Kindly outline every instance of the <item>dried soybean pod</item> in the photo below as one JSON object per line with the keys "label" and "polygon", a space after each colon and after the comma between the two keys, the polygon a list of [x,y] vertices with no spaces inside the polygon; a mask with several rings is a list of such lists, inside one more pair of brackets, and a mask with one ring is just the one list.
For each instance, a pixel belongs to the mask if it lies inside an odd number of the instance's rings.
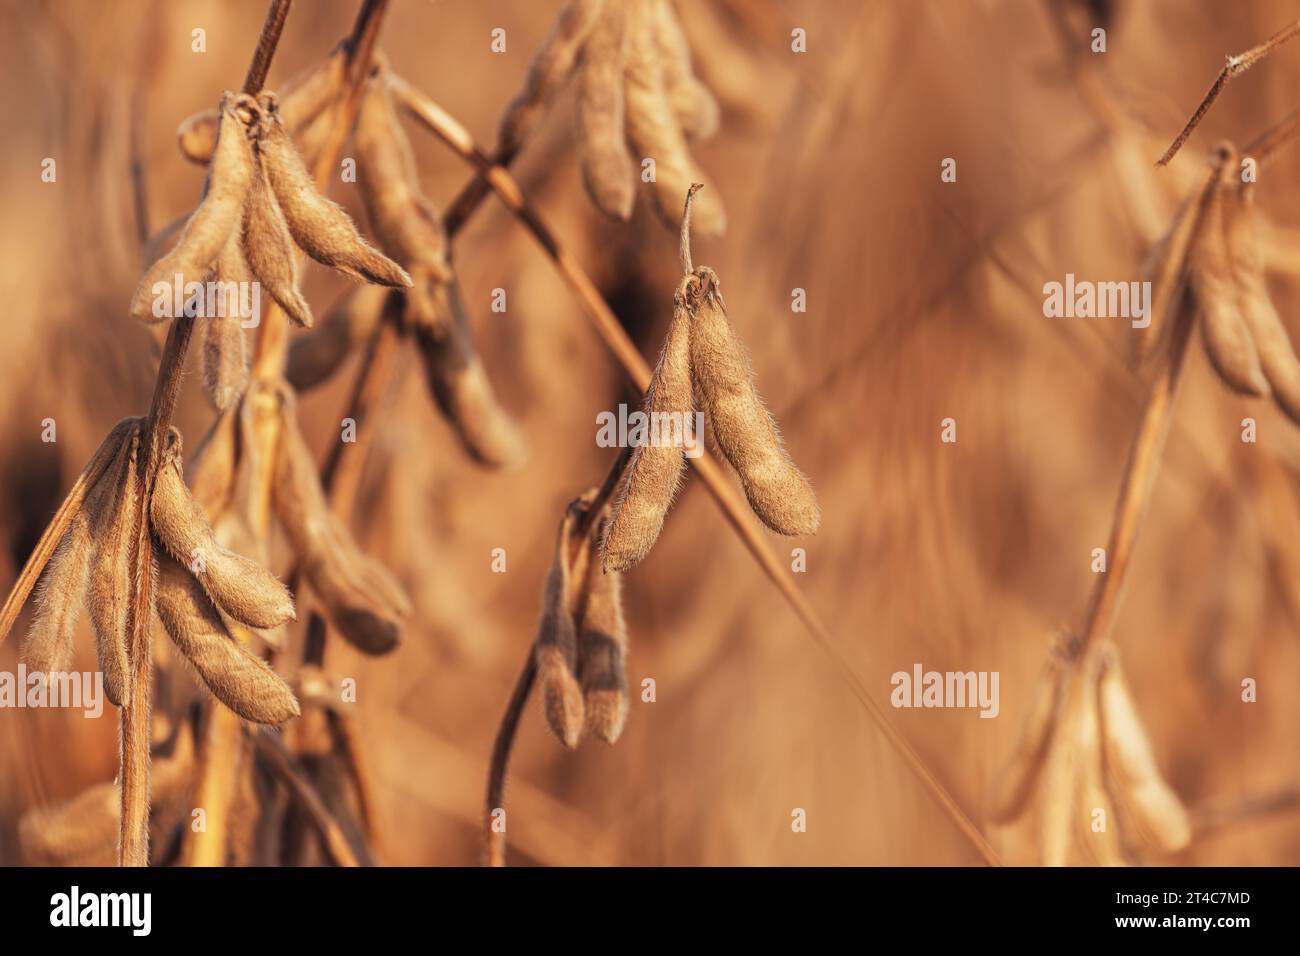
{"label": "dried soybean pod", "polygon": [[697,400],[707,413],[718,447],[738,473],[752,509],[770,529],[786,535],[814,534],[820,525],[820,509],[809,481],[796,467],[784,447],[776,424],[757,392],[753,372],[743,346],[730,326],[715,272],[701,266],[682,285],[691,316],[691,367]]}
{"label": "dried soybean pod", "polygon": [[253,177],[255,163],[245,128],[255,121],[258,106],[250,96],[226,92],[222,97],[220,130],[202,201],[188,221],[176,246],[147,270],[134,295],[130,314],[137,319],[151,322],[176,316],[155,314],[154,304],[159,289],[170,290],[179,274],[182,285],[203,279],[241,219],[246,196]]}
{"label": "dried soybean pod", "polygon": [[[603,568],[607,572],[625,571],[639,563],[655,544],[680,483],[685,466],[684,448],[678,445],[644,443],[634,448],[605,532],[601,548]],[[661,354],[654,370],[644,403],[645,414],[653,421],[655,416],[680,415],[683,424],[693,428],[695,409],[691,376],[690,318],[684,302],[679,295]],[[696,435],[694,440],[702,441],[704,436]]]}
{"label": "dried soybean pod", "polygon": [[[582,580],[585,568],[577,567],[572,542],[576,514],[568,508],[560,525],[553,562],[544,583],[543,606],[534,643],[534,653],[544,713],[548,724],[559,739],[569,750],[576,747],[582,735],[585,721],[583,692],[575,674],[577,659],[577,632],[572,608],[575,584]],[[578,555],[585,555],[587,549],[579,548]]]}
{"label": "dried soybean pod", "polygon": [[607,215],[622,221],[629,219],[634,205],[637,177],[635,164],[626,144],[626,114],[624,90],[627,40],[625,28],[625,5],[621,0],[607,4],[601,17],[591,31],[583,48],[577,82],[576,133],[585,186],[593,201]]}
{"label": "dried soybean pod", "polygon": [[460,296],[458,284],[453,281],[439,288],[436,300],[442,319],[434,326],[417,324],[414,330],[428,385],[437,405],[454,428],[463,446],[475,461],[488,466],[506,469],[517,467],[526,459],[526,446],[518,427],[498,402],[473,342],[469,327],[467,311]]}
{"label": "dried soybean pod", "polygon": [[332,622],[343,636],[361,651],[373,655],[388,653],[401,642],[404,618],[410,613],[409,601],[400,587],[383,567],[361,553],[347,532],[333,516],[321,488],[314,461],[298,430],[292,400],[287,396],[281,407],[280,436],[276,454],[273,505],[301,562],[302,571]]}
{"label": "dried soybean pod", "polygon": [[[1102,866],[1123,865],[1119,821],[1115,818],[1113,802],[1104,786],[1103,754],[1100,733],[1100,720],[1096,704],[1097,668],[1094,660],[1088,686],[1090,692],[1080,712],[1073,749],[1077,770],[1077,796],[1074,821],[1075,844],[1080,850],[1084,861],[1089,860]],[[1106,815],[1104,829],[1094,830],[1093,826],[1098,810]]]}
{"label": "dried soybean pod", "polygon": [[71,663],[74,652],[75,627],[82,605],[88,598],[89,575],[95,548],[93,518],[104,511],[104,499],[115,491],[113,480],[115,463],[130,429],[123,422],[109,433],[99,451],[109,456],[109,467],[90,489],[60,542],[42,577],[36,595],[36,611],[21,651],[21,658],[32,672],[64,672]]}
{"label": "dried soybean pod", "polygon": [[1039,798],[1039,816],[1041,861],[1043,866],[1063,866],[1068,864],[1076,830],[1076,808],[1078,804],[1078,781],[1071,742],[1077,737],[1080,715],[1077,696],[1062,715],[1057,733],[1059,744],[1050,747],[1042,773]]}
{"label": "dried soybean pod", "polygon": [[42,578],[36,597],[36,613],[21,651],[21,658],[32,672],[63,672],[73,660],[75,627],[87,591],[93,546],[88,512],[89,497],[66,531]]}
{"label": "dried soybean pod", "polygon": [[435,287],[452,279],[453,275],[447,253],[447,240],[439,213],[419,190],[418,173],[410,143],[397,118],[383,75],[368,82],[355,133],[358,162],[358,183],[370,222],[383,250],[408,270],[414,284],[408,294],[409,309],[417,324],[436,323]]}
{"label": "dried soybean pod", "polygon": [[561,9],[550,32],[529,63],[522,88],[505,107],[498,130],[497,151],[500,156],[513,156],[537,128],[545,111],[572,71],[580,51],[592,29],[606,8],[606,0],[568,0]]}
{"label": "dried soybean pod", "polygon": [[660,52],[665,88],[669,103],[685,136],[689,139],[707,139],[715,133],[719,123],[720,109],[716,99],[697,77],[692,69],[690,47],[670,0],[652,0],[656,39]]}
{"label": "dried soybean pod", "polygon": [[221,114],[219,109],[209,108],[193,114],[182,121],[177,131],[178,145],[183,155],[193,162],[205,165],[211,160],[217,141],[217,133]]}
{"label": "dried soybean pod", "polygon": [[264,93],[258,98],[266,117],[260,129],[258,152],[273,192],[295,243],[316,261],[349,274],[378,284],[408,288],[412,283],[409,275],[399,266],[370,246],[361,236],[347,213],[339,206],[319,193],[297,150],[285,129],[273,94]]}
{"label": "dried soybean pod", "polygon": [[242,299],[243,290],[251,286],[251,276],[237,237],[232,234],[218,260],[214,278],[221,303],[202,323],[202,380],[206,394],[219,411],[223,411],[235,402],[248,385],[248,359],[242,325],[243,318]]}
{"label": "dried soybean pod", "polygon": [[264,163],[259,161],[259,168],[249,189],[241,230],[243,252],[249,267],[274,300],[296,324],[302,327],[310,327],[313,322],[312,314],[298,287],[298,265],[290,230],[268,182]]}
{"label": "dried soybean pod", "polygon": [[353,349],[368,339],[382,318],[386,299],[391,293],[385,287],[366,284],[354,287],[341,296],[309,334],[296,336],[290,346],[285,377],[297,392],[303,392],[328,379],[352,353]]}
{"label": "dried soybean pod", "polygon": [[[629,7],[628,52],[625,87],[627,136],[637,155],[655,160],[655,179],[653,190],[657,210],[665,222],[676,227],[679,221],[682,198],[693,183],[707,181],[690,155],[685,139],[669,104],[654,32],[653,6],[645,0],[639,0]],[[725,213],[716,189],[710,189],[699,201],[695,214],[697,232],[707,235],[719,235],[725,230]]]}
{"label": "dried soybean pod", "polygon": [[127,622],[132,584],[132,551],[140,506],[136,477],[139,431],[138,424],[125,439],[112,465],[101,480],[106,483],[103,496],[98,499],[95,513],[91,517],[91,531],[95,546],[90,569],[90,583],[87,593],[87,608],[96,633],[97,655],[108,699],[120,707],[129,702],[132,691],[127,649]]}
{"label": "dried soybean pod", "polygon": [[271,628],[294,618],[293,601],[286,587],[273,575],[254,561],[232,552],[220,545],[201,508],[191,495],[180,470],[178,433],[173,429],[168,448],[156,478],[150,508],[152,529],[170,553],[193,573],[217,606],[239,622],[258,628]]}
{"label": "dried soybean pod", "polygon": [[216,698],[241,717],[256,723],[278,725],[299,714],[299,705],[291,689],[270,666],[253,654],[231,635],[216,608],[201,586],[188,571],[167,554],[160,554],[157,599],[158,614],[172,640]]}
{"label": "dried soybean pod", "polygon": [[1113,782],[1115,795],[1143,841],[1166,852],[1175,852],[1187,846],[1191,838],[1191,828],[1187,813],[1176,795],[1162,779],[1148,739],[1130,696],[1116,651],[1109,647],[1104,650],[1100,680],[1097,688],[1106,771]]}
{"label": "dried soybean pod", "polygon": [[1259,237],[1259,227],[1253,184],[1243,184],[1236,189],[1225,211],[1228,216],[1228,250],[1236,279],[1242,315],[1258,350],[1262,370],[1270,385],[1277,405],[1294,421],[1300,424],[1300,364],[1287,331],[1269,295]]}
{"label": "dried soybean pod", "polygon": [[1224,208],[1235,163],[1229,161],[1224,167],[1218,184],[1208,199],[1203,227],[1191,252],[1191,283],[1201,319],[1202,337],[1207,355],[1222,380],[1233,389],[1250,396],[1263,396],[1269,394],[1269,387],[1261,369],[1255,344],[1241,315],[1237,291],[1228,254]]}
{"label": "dried soybean pod", "polygon": [[[628,688],[624,666],[627,644],[627,630],[622,608],[621,575],[617,572],[604,572],[592,553],[588,563],[586,587],[577,634],[577,674],[584,694],[585,730],[613,745],[622,733],[629,707]],[[585,545],[593,550],[600,533],[596,531]]]}
{"label": "dried soybean pod", "polygon": [[1030,709],[1022,726],[1017,746],[998,778],[990,816],[994,821],[1005,822],[1018,818],[1024,810],[1042,773],[1058,725],[1069,668],[1058,651],[1054,649],[1050,653],[1032,700]]}

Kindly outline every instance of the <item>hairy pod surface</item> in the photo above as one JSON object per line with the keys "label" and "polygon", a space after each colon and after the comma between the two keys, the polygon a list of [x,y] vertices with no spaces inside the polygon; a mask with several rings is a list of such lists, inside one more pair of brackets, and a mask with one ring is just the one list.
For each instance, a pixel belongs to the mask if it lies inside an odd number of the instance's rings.
{"label": "hairy pod surface", "polygon": [[[643,560],[657,540],[680,483],[685,466],[684,448],[679,443],[662,442],[635,446],[619,490],[602,544],[602,562],[605,570],[611,572],[625,571]],[[655,416],[680,416],[684,432],[672,437],[685,439],[684,429],[693,426],[696,407],[691,374],[691,320],[684,303],[678,303],[644,401],[644,412],[652,422]],[[694,441],[703,442],[703,435],[694,435]]]}
{"label": "hairy pod surface", "polygon": [[132,548],[141,508],[137,479],[137,456],[139,449],[140,425],[138,421],[126,437],[104,477],[105,493],[97,500],[95,512],[91,516],[91,530],[94,546],[87,597],[87,607],[96,635],[97,655],[108,699],[120,707],[129,703],[132,691],[128,652],[129,636],[127,627],[133,580]]}
{"label": "hairy pod surface", "polygon": [[272,628],[294,618],[293,600],[284,584],[256,562],[228,550],[219,543],[203,511],[186,486],[180,469],[178,441],[174,441],[158,470],[150,510],[153,530],[168,552],[193,574],[216,605],[237,621],[258,628]]}
{"label": "hairy pod surface", "polygon": [[171,290],[178,280],[183,288],[190,283],[203,281],[241,219],[246,196],[254,175],[255,164],[247,133],[247,127],[257,122],[258,106],[250,96],[226,92],[222,97],[219,133],[202,200],[188,221],[175,247],[146,270],[133,298],[130,314],[138,320],[150,322],[176,318],[173,308],[159,310],[156,303],[165,296],[167,304],[173,302]]}
{"label": "hairy pod surface", "polygon": [[159,577],[157,593],[157,611],[170,638],[215,697],[242,718],[259,724],[278,725],[299,714],[299,705],[290,688],[269,665],[253,654],[231,635],[213,603],[195,578],[170,556],[164,554],[159,557]]}
{"label": "hairy pod surface", "polygon": [[815,534],[820,524],[820,510],[810,482],[795,466],[783,444],[777,425],[758,394],[750,361],[727,316],[715,272],[701,266],[684,280],[678,294],[684,298],[691,316],[690,342],[691,364],[696,400],[707,413],[717,445],[740,477],[752,510],[771,529],[786,536]]}
{"label": "hairy pod surface", "polygon": [[[588,560],[581,616],[577,629],[577,673],[584,697],[585,730],[612,745],[620,737],[628,714],[629,702],[625,663],[627,647],[627,629],[622,607],[621,574],[603,571],[595,553],[591,553]],[[601,530],[595,529],[584,546],[593,552]]]}
{"label": "hairy pod surface", "polygon": [[306,166],[284,127],[274,95],[263,93],[259,100],[265,115],[258,141],[259,155],[278,204],[283,213],[294,242],[306,253],[320,263],[366,281],[384,285],[406,288],[412,286],[410,276],[399,266],[373,248],[359,233],[351,219],[340,206],[319,193]]}
{"label": "hairy pod surface", "polygon": [[241,228],[243,253],[249,267],[264,288],[292,321],[301,327],[309,327],[314,323],[311,310],[300,292],[297,257],[289,228],[269,183],[264,165],[259,159],[258,170],[250,187]]}
{"label": "hairy pod surface", "polygon": [[603,14],[592,29],[583,50],[577,85],[576,134],[585,187],[594,203],[609,216],[624,221],[630,218],[635,203],[637,171],[626,142],[626,106],[624,90],[627,46],[625,5],[617,0],[607,5]]}

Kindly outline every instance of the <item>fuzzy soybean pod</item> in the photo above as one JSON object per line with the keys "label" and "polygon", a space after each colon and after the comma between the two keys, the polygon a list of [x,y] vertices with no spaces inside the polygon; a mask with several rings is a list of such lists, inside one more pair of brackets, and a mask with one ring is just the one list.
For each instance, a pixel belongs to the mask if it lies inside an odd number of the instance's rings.
{"label": "fuzzy soybean pod", "polygon": [[701,265],[684,282],[679,293],[685,300],[691,317],[690,356],[696,398],[708,416],[717,445],[739,475],[751,508],[770,529],[785,535],[814,534],[820,525],[820,510],[811,485],[793,463],[782,441],[777,425],[758,394],[748,356],[730,324],[715,272]]}
{"label": "fuzzy soybean pod", "polygon": [[258,151],[268,179],[295,243],[316,261],[355,277],[383,285],[408,288],[412,285],[410,276],[399,266],[370,246],[358,232],[352,220],[342,208],[319,193],[301,157],[285,129],[274,94],[263,93],[258,100],[266,117],[259,130]]}
{"label": "fuzzy soybean pod", "polygon": [[650,0],[652,5],[656,40],[660,52],[664,84],[669,103],[685,136],[689,139],[706,139],[715,133],[719,125],[720,108],[713,95],[695,75],[691,63],[690,47],[670,0]]}
{"label": "fuzzy soybean pod", "polygon": [[302,570],[332,623],[349,642],[367,654],[378,655],[393,651],[402,640],[404,621],[411,611],[408,598],[386,569],[360,551],[345,528],[334,517],[325,498],[313,460],[297,426],[292,399],[286,398],[281,407],[279,444],[276,453],[273,505],[301,562]]}
{"label": "fuzzy soybean pod", "polygon": [[359,346],[368,339],[382,318],[387,298],[391,293],[385,287],[366,284],[349,289],[329,310],[309,334],[296,336],[290,346],[285,377],[297,392],[303,392],[327,380]]}
{"label": "fuzzy soybean pod", "polygon": [[1175,852],[1187,846],[1191,838],[1191,825],[1182,803],[1162,778],[1145,731],[1128,690],[1118,658],[1113,648],[1108,648],[1102,660],[1103,669],[1097,688],[1106,771],[1114,785],[1113,790],[1141,840],[1166,852]]}
{"label": "fuzzy soybean pod", "polygon": [[1261,368],[1256,345],[1242,316],[1240,302],[1228,252],[1225,207],[1231,192],[1232,172],[1236,164],[1230,161],[1225,164],[1215,191],[1208,197],[1203,226],[1191,251],[1191,283],[1201,320],[1200,324],[1206,354],[1222,380],[1232,388],[1244,394],[1257,397],[1269,394],[1269,386]]}
{"label": "fuzzy soybean pod", "polygon": [[435,300],[436,287],[453,279],[447,252],[448,243],[439,213],[419,189],[418,173],[409,140],[400,125],[383,75],[368,82],[354,137],[358,156],[358,184],[372,228],[382,249],[408,270],[414,284],[408,293],[409,311],[417,323],[431,324],[437,321]]}
{"label": "fuzzy soybean pod", "polygon": [[439,286],[436,299],[439,317],[435,325],[415,323],[414,330],[428,385],[436,404],[452,425],[465,449],[476,462],[491,467],[509,469],[519,466],[528,455],[525,442],[517,426],[498,401],[474,344],[469,325],[468,314],[456,281]]}
{"label": "fuzzy soybean pod", "polygon": [[214,279],[218,298],[217,307],[209,312],[201,322],[201,368],[204,391],[218,411],[223,411],[234,403],[246,388],[248,380],[248,359],[243,329],[243,292],[251,287],[252,278],[236,234],[232,234],[218,259]]}
{"label": "fuzzy soybean pod", "polygon": [[197,580],[169,555],[159,556],[157,610],[167,632],[174,643],[216,698],[241,717],[255,723],[278,725],[299,714],[299,705],[291,689],[270,666],[253,654],[230,634],[221,616]]}
{"label": "fuzzy soybean pod", "polygon": [[90,571],[95,549],[94,533],[109,505],[105,501],[115,492],[114,465],[137,420],[132,418],[118,424],[105,439],[96,453],[96,457],[107,456],[110,464],[98,481],[89,489],[83,502],[60,542],[42,577],[36,596],[36,611],[20,654],[31,672],[63,672],[71,663],[74,652],[75,627],[83,604],[87,599]]}
{"label": "fuzzy soybean pod", "polygon": [[1259,236],[1259,225],[1253,184],[1243,184],[1234,189],[1226,207],[1229,256],[1236,279],[1241,312],[1258,351],[1261,367],[1279,407],[1296,423],[1300,423],[1300,364],[1287,331],[1269,295]]}
{"label": "fuzzy soybean pod", "polygon": [[630,218],[635,202],[637,177],[636,167],[626,142],[626,105],[624,92],[627,40],[625,29],[625,4],[620,0],[609,3],[591,31],[583,48],[578,76],[575,120],[577,144],[586,188],[592,200],[606,214],[623,222]]}
{"label": "fuzzy soybean pod", "polygon": [[254,174],[255,162],[245,129],[255,121],[258,110],[256,102],[247,95],[227,92],[222,97],[219,135],[201,203],[187,222],[180,238],[172,250],[160,258],[147,270],[134,295],[130,314],[140,321],[153,322],[176,317],[171,306],[173,285],[179,281],[182,286],[203,280],[241,220],[246,197]]}
{"label": "fuzzy soybean pod", "polygon": [[186,486],[180,468],[179,436],[173,428],[173,436],[156,478],[150,509],[153,530],[167,551],[191,571],[217,606],[239,622],[258,628],[271,628],[295,618],[292,598],[284,584],[256,562],[228,550],[217,541],[204,513]]}
{"label": "fuzzy soybean pod", "polygon": [[[594,553],[588,559],[584,596],[580,599],[581,615],[577,630],[577,673],[584,697],[585,729],[590,733],[613,745],[621,735],[629,709],[628,687],[624,664],[627,647],[627,629],[622,607],[621,576],[617,571],[604,572]],[[600,536],[596,531],[584,546],[591,550]]]}
{"label": "fuzzy soybean pod", "polygon": [[542,609],[534,644],[534,655],[544,713],[548,724],[559,740],[569,749],[574,749],[580,741],[585,725],[584,695],[576,675],[577,659],[577,625],[572,611],[577,588],[584,582],[588,555],[587,549],[579,543],[575,551],[573,537],[577,516],[574,509],[567,509],[558,531],[554,557],[544,584]]}
{"label": "fuzzy soybean pod", "polygon": [[498,132],[497,149],[500,155],[509,156],[516,153],[537,128],[544,113],[572,71],[583,45],[593,28],[608,8],[618,6],[623,0],[567,0],[561,9],[549,34],[529,63],[522,88],[507,105],[501,119]]}
{"label": "fuzzy soybean pod", "polygon": [[1041,776],[1061,715],[1062,701],[1069,670],[1061,656],[1053,650],[1049,657],[1035,692],[1016,747],[999,777],[992,802],[991,816],[995,821],[1004,822],[1018,818],[1025,809]]}
{"label": "fuzzy soybean pod", "polygon": [[[627,35],[629,44],[625,86],[628,141],[641,159],[652,158],[655,163],[653,194],[657,211],[666,223],[676,226],[680,217],[682,197],[693,183],[708,182],[691,156],[678,120],[669,102],[655,31],[653,4],[641,0],[629,6]],[[725,231],[726,217],[716,189],[710,189],[697,201],[695,213],[696,231],[706,235],[718,235]]]}
{"label": "fuzzy soybean pod", "polygon": [[[662,441],[667,429],[659,429],[647,442],[634,448],[614,505],[611,520],[607,522],[602,548],[603,569],[610,573],[628,570],[644,559],[656,542],[681,480],[685,465],[684,448],[670,441]],[[679,299],[644,401],[644,412],[649,420],[669,421],[672,417],[679,417],[684,426],[693,422],[695,406],[690,365],[690,318],[684,301]]]}
{"label": "fuzzy soybean pod", "polygon": [[249,190],[241,228],[243,254],[248,266],[264,288],[292,321],[301,327],[311,327],[313,320],[311,310],[299,290],[297,257],[288,225],[269,183],[264,160],[259,156],[258,169]]}
{"label": "fuzzy soybean pod", "polygon": [[105,491],[91,517],[91,532],[95,546],[90,569],[90,583],[87,593],[87,607],[96,635],[97,654],[106,694],[115,705],[125,706],[131,698],[131,670],[128,660],[128,619],[132,589],[132,550],[141,507],[137,478],[137,461],[140,427],[138,423],[125,439],[104,479]]}

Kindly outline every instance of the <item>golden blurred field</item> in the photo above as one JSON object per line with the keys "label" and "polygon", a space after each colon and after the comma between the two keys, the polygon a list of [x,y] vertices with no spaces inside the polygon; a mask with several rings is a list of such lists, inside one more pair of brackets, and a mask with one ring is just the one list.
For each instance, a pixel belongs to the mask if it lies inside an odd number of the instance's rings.
{"label": "golden blurred field", "polygon": [[[1300,44],[1285,47],[1231,85],[1168,169],[1150,168],[1224,62],[1300,16],[1300,3],[1115,0],[1105,55],[1087,53],[1085,4],[1065,6],[1109,101],[1130,121],[1146,164],[1115,163],[1104,125],[1078,82],[1047,4],[1033,0],[678,0],[697,62],[725,35],[727,87],[699,68],[724,105],[720,133],[692,150],[727,202],[727,235],[695,243],[695,260],[713,266],[790,452],[815,485],[825,517],[815,539],[768,541],[785,563],[791,547],[807,548],[807,572],[794,577],[828,625],[839,654],[1008,862],[1029,862],[1017,835],[986,821],[988,791],[1014,742],[1053,632],[1080,625],[1148,379],[1127,361],[1127,322],[1043,317],[1041,286],[1070,272],[1096,279],[1137,279],[1150,242],[1143,215],[1166,225],[1217,138],[1243,143],[1299,106]],[[634,702],[622,740],[563,751],[531,701],[514,751],[509,790],[511,863],[558,865],[971,865],[980,858],[883,738],[839,673],[744,549],[696,478],[690,478],[651,557],[625,577],[632,687],[653,676],[657,702]],[[378,804],[378,861],[399,866],[478,863],[484,782],[497,722],[533,635],[556,525],[565,503],[604,476],[611,454],[593,443],[597,413],[639,401],[545,254],[492,197],[456,240],[455,259],[487,370],[530,445],[527,466],[507,475],[480,470],[461,451],[411,363],[378,424],[353,530],[407,587],[416,611],[397,654],[370,659],[332,640],[329,674],[358,680],[357,714]],[[131,322],[126,309],[140,272],[130,173],[131,91],[141,88],[150,221],[155,229],[192,207],[204,174],[177,154],[176,124],[240,83],[266,10],[264,0],[55,0],[39,5],[0,3],[1,118],[0,230],[0,577],[6,591],[85,461],[114,422],[148,407],[162,335]],[[1229,393],[1196,340],[1114,633],[1163,775],[1190,810],[1300,785],[1300,430],[1269,403]],[[588,202],[573,149],[571,94],[563,94],[513,169],[528,196],[602,292],[649,362],[659,353],[679,276],[676,238],[640,200],[630,224],[609,222]],[[559,5],[522,0],[393,0],[379,41],[391,64],[490,145],[500,116]],[[117,772],[117,727],[111,711],[96,722],[58,711],[0,711],[0,864],[21,863],[15,828],[25,810],[62,801]],[[1300,814],[1293,809],[1218,829],[1164,862],[1191,865],[1300,864]],[[942,671],[1000,671],[1001,714],[889,708],[890,675],[918,663]],[[326,54],[354,20],[353,0],[298,0],[270,72],[273,86]],[[1282,243],[1300,238],[1300,152],[1294,144],[1261,178],[1258,202]],[[320,461],[335,438],[353,365],[300,402],[300,421]],[[427,195],[445,204],[472,171],[432,137],[409,125]],[[1300,335],[1300,240],[1269,286],[1288,329]],[[191,373],[176,421],[193,447],[214,417]],[[319,312],[345,287],[338,277],[308,265],[303,293]],[[0,671],[15,671],[26,613],[0,649]],[[353,186],[330,190],[366,228]],[[1258,444],[1238,440],[1243,417],[1258,419]],[[77,667],[94,669],[93,640],[81,641]],[[790,52],[792,28],[807,30],[808,53]],[[1258,681],[1258,703],[1241,703],[1242,678]],[[57,158],[58,182],[41,182],[42,158]],[[207,53],[190,52],[191,29],[207,30]],[[958,442],[940,443],[941,420],[956,419]],[[939,182],[943,158],[957,159],[957,182]],[[490,51],[492,28],[506,28],[507,52]],[[807,810],[807,833],[791,832],[792,809]],[[492,549],[505,548],[509,571],[492,573]],[[807,312],[790,311],[792,289],[807,290]],[[488,309],[495,288],[508,292],[505,314]],[[57,443],[40,441],[45,418],[57,421]],[[283,540],[271,569],[286,571]]]}

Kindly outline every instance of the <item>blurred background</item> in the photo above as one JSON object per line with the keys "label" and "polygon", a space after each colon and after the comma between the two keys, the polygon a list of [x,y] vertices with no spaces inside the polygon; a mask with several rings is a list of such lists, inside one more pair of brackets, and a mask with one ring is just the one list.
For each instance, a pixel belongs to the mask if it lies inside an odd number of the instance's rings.
{"label": "blurred background", "polygon": [[[1300,3],[1151,0],[1056,4],[1031,0],[694,0],[678,3],[700,75],[724,106],[720,133],[691,150],[724,196],[727,235],[695,243],[695,261],[713,266],[792,456],[817,487],[825,519],[815,539],[768,542],[780,557],[806,547],[807,573],[796,575],[853,671],[883,705],[895,670],[999,670],[1002,712],[887,709],[889,717],[1010,862],[1019,862],[1014,835],[985,821],[989,788],[1013,745],[1053,633],[1081,624],[1146,384],[1128,360],[1128,322],[1043,317],[1043,282],[1132,279],[1218,137],[1243,143],[1300,105],[1300,42],[1235,81],[1169,169],[1151,168],[1224,61],[1300,17]],[[508,793],[511,863],[648,865],[977,864],[980,858],[880,735],[842,679],[692,478],[651,556],[625,578],[630,684],[655,678],[657,702],[634,702],[623,739],[564,752],[530,701],[515,749]],[[328,672],[358,680],[357,717],[377,800],[380,862],[404,866],[478,863],[484,777],[497,724],[533,635],[557,523],[566,503],[605,475],[611,453],[594,445],[595,415],[637,398],[547,257],[492,197],[457,238],[455,254],[481,352],[499,395],[524,426],[531,457],[518,473],[487,473],[469,461],[430,402],[414,362],[381,417],[353,530],[410,590],[416,611],[403,648],[371,660],[332,640]],[[130,172],[131,99],[140,90],[149,219],[155,229],[192,207],[205,175],[177,152],[176,125],[241,82],[267,5],[261,0],[58,0],[38,5],[0,3],[4,146],[0,157],[0,579],[6,591],[93,448],[119,418],[146,410],[162,338],[128,320],[126,307],[140,271]],[[1229,394],[1195,346],[1114,635],[1164,776],[1192,811],[1300,785],[1300,431],[1270,405]],[[679,270],[675,239],[641,197],[630,225],[606,221],[585,197],[573,144],[571,95],[563,96],[514,168],[523,188],[652,362],[664,337]],[[379,41],[393,68],[459,118],[485,147],[560,4],[525,0],[393,0]],[[0,711],[0,864],[21,863],[16,824],[26,811],[62,802],[117,772],[117,726],[112,711],[96,722],[64,711]],[[1284,321],[1300,334],[1300,155],[1293,146],[1261,179],[1258,201],[1274,228],[1272,291]],[[1248,817],[1198,837],[1174,864],[1300,864],[1300,812]],[[293,9],[268,81],[273,87],[324,56],[352,25],[356,2],[318,0]],[[301,422],[320,459],[335,438],[353,366],[301,401]],[[469,177],[462,160],[411,126],[425,193],[445,204]],[[191,375],[177,423],[193,445],[214,417]],[[345,285],[313,263],[303,288],[318,315]],[[0,650],[0,670],[16,671],[26,613]],[[354,188],[336,183],[332,194],[365,224]],[[1258,444],[1238,440],[1246,415],[1258,419]],[[1240,702],[1243,677],[1259,682],[1258,704]],[[1092,27],[1107,29],[1106,53],[1088,50]],[[40,181],[42,158],[57,159],[58,183]],[[958,442],[940,443],[940,421],[956,419]],[[507,289],[508,312],[489,311],[492,289]],[[95,667],[86,624],[77,666]],[[505,548],[509,571],[492,574],[491,549]],[[957,159],[957,182],[940,182],[943,159]],[[807,30],[807,53],[791,52],[793,28]],[[206,29],[207,52],[190,52],[193,28]],[[792,289],[807,290],[807,312],[790,311]],[[807,833],[791,832],[792,809],[807,811]],[[41,442],[44,418],[57,421],[58,443]],[[507,52],[491,52],[493,28],[507,30]]]}

